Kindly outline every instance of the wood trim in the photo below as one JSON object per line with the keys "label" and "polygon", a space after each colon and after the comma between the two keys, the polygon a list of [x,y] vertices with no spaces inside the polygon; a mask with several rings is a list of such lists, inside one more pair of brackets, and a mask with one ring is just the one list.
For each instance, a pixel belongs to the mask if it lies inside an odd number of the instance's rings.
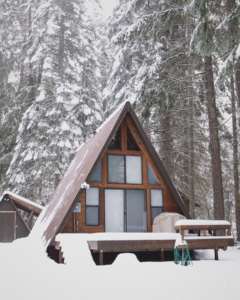
{"label": "wood trim", "polygon": [[[102,183],[94,183],[90,182],[89,185],[92,186],[96,186],[96,184],[107,184],[107,153],[105,153],[102,160]],[[101,186],[99,185],[98,185],[99,187]],[[95,185],[92,185],[93,184]]]}
{"label": "wood trim", "polygon": [[109,149],[105,152],[109,154],[113,154],[128,155],[143,155],[143,152],[141,151],[125,150],[115,150]]}
{"label": "wood trim", "polygon": [[126,122],[125,118],[124,118],[121,124],[121,150],[123,151],[127,151],[127,129]]}
{"label": "wood trim", "polygon": [[144,185],[126,184],[108,183],[96,183],[91,182],[89,183],[90,187],[95,187],[112,188],[135,189],[145,189],[149,188],[154,189],[162,189],[162,186],[160,185]]}
{"label": "wood trim", "polygon": [[11,195],[7,195],[14,201],[16,201],[16,202],[21,204],[31,210],[33,209],[34,210],[39,213],[43,212],[41,211],[43,210],[33,204],[27,203],[22,200],[19,199]]}

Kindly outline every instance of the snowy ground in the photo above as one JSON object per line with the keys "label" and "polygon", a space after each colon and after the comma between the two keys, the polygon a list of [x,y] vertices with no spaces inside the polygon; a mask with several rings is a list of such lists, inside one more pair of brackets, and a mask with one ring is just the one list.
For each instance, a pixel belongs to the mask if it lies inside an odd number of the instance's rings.
{"label": "snowy ground", "polygon": [[193,266],[183,267],[170,262],[151,262],[139,263],[133,254],[120,254],[111,266],[96,266],[92,263],[88,249],[84,240],[77,242],[76,253],[81,249],[82,255],[65,265],[59,265],[49,259],[43,249],[29,238],[25,238],[9,244],[0,244],[0,300],[6,300],[10,299],[31,300],[43,299],[48,300],[70,300],[80,299],[93,300],[97,299],[106,300],[129,299],[133,300],[162,299],[194,300],[201,299],[229,299],[234,300],[240,299],[240,282],[239,278],[240,264],[240,245],[233,247],[229,247],[227,251],[219,251],[219,261],[214,261],[214,250],[198,251],[197,255],[201,260],[193,262]]}

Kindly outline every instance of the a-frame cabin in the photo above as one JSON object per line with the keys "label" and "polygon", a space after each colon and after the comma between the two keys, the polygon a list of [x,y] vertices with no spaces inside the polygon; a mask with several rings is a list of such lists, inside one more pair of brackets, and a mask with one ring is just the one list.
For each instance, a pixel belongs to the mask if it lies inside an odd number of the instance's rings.
{"label": "a-frame cabin", "polygon": [[[57,233],[86,233],[109,232],[152,232],[152,224],[154,217],[162,212],[176,212],[191,218],[182,198],[172,182],[160,159],[139,121],[130,103],[126,102],[117,109],[97,131],[96,135],[78,150],[73,160],[52,196],[47,206],[38,219],[31,233],[32,236],[37,236],[41,239],[46,247],[52,244]],[[85,183],[89,184],[89,189],[85,189]]]}

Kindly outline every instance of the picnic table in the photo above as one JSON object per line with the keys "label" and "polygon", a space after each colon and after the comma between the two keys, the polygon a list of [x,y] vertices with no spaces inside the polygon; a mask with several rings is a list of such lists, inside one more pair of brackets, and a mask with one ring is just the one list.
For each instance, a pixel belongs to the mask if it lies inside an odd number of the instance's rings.
{"label": "picnic table", "polygon": [[216,230],[227,230],[227,235],[230,236],[231,234],[231,226],[230,222],[223,220],[180,220],[175,223],[174,229],[180,232],[181,235],[184,236],[184,231],[187,230],[197,230],[198,232],[198,236],[200,236],[202,231],[205,237],[208,230],[211,235],[216,236]]}
{"label": "picnic table", "polygon": [[[223,220],[180,220],[175,223],[174,229],[178,232],[179,231],[182,237],[182,240],[184,240],[185,232],[185,230],[191,230],[195,231],[197,230],[199,237],[201,234],[202,231],[205,238],[207,235],[207,230],[212,236],[216,236],[216,231],[219,230],[227,230],[227,235],[231,237],[231,226],[230,222]],[[215,249],[215,259],[218,260],[218,248]]]}

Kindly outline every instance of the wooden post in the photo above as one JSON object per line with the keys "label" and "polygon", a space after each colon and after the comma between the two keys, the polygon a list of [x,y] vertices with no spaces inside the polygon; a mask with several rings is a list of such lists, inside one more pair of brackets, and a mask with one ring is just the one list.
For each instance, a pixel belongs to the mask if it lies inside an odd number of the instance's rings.
{"label": "wooden post", "polygon": [[203,235],[206,236],[206,230],[203,230]]}
{"label": "wooden post", "polygon": [[99,255],[99,265],[103,265],[103,250],[100,250]]}
{"label": "wooden post", "polygon": [[231,236],[231,229],[229,227],[228,232],[228,236]]}
{"label": "wooden post", "polygon": [[215,250],[214,248],[215,256],[215,260],[218,260],[218,248],[216,248]]}
{"label": "wooden post", "polygon": [[60,246],[59,253],[59,264],[62,264],[63,263],[62,254],[61,248]]}
{"label": "wooden post", "polygon": [[198,236],[200,236],[200,230],[198,230]]}
{"label": "wooden post", "polygon": [[160,254],[161,262],[165,261],[164,260],[164,249],[161,249]]}

